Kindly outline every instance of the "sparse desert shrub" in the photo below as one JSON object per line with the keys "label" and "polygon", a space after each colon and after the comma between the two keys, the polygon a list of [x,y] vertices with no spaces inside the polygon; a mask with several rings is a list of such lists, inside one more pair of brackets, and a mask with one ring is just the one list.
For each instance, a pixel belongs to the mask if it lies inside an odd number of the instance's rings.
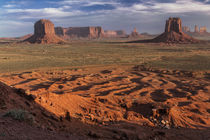
{"label": "sparse desert shrub", "polygon": [[14,110],[10,110],[4,114],[4,117],[10,117],[15,120],[28,122],[29,123],[33,123],[34,121],[34,116],[27,111],[22,109],[12,109]]}
{"label": "sparse desert shrub", "polygon": [[1,134],[0,132],[0,137],[5,137],[6,135],[6,134],[2,132]]}

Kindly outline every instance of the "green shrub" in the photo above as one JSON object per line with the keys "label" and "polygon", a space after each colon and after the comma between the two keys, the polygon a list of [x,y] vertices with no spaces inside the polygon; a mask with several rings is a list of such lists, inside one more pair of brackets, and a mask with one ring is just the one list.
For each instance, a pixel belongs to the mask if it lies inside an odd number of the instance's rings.
{"label": "green shrub", "polygon": [[34,121],[34,119],[33,115],[31,115],[28,111],[21,109],[12,109],[14,110],[10,110],[4,114],[4,117],[11,117],[13,119],[21,121],[25,121],[31,123],[35,122]]}

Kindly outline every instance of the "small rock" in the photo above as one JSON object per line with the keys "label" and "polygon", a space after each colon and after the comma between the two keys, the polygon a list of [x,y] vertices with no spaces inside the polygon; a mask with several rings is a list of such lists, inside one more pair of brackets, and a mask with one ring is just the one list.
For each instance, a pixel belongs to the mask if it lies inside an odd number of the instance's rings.
{"label": "small rock", "polygon": [[160,122],[165,125],[167,123],[163,120]]}
{"label": "small rock", "polygon": [[90,120],[93,121],[94,119],[94,115],[92,114],[88,115],[90,116]]}
{"label": "small rock", "polygon": [[170,125],[169,127],[168,123],[165,127],[166,129],[170,129]]}

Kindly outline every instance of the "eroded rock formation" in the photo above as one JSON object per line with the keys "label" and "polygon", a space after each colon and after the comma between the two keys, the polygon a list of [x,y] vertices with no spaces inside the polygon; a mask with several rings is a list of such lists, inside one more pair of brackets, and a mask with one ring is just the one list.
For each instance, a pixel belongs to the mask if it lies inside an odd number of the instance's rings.
{"label": "eroded rock formation", "polygon": [[136,28],[134,28],[134,29],[129,36],[131,38],[137,38],[142,36],[138,33],[138,32]]}
{"label": "eroded rock formation", "polygon": [[64,43],[64,41],[62,39],[55,35],[54,25],[50,20],[42,19],[38,21],[37,21],[34,26],[34,35],[25,40],[24,41],[32,43],[48,44],[55,43]]}

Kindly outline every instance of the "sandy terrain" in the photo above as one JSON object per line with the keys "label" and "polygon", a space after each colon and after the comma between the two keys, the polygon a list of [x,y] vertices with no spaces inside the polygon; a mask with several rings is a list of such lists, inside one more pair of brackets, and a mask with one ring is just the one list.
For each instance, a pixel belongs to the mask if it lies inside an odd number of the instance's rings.
{"label": "sandy terrain", "polygon": [[[51,126],[53,131],[68,130],[78,135],[89,136],[93,138],[110,139],[190,139],[210,139],[210,79],[192,78],[190,73],[177,71],[142,71],[128,67],[99,67],[95,68],[89,68],[65,70],[36,70],[29,72],[24,72],[16,74],[2,74],[0,80],[10,86],[26,90],[25,94],[31,94],[36,97],[35,102],[49,112],[53,113],[58,118],[65,118],[69,112],[71,118],[75,119],[74,125],[83,124],[76,130],[72,128],[69,129],[67,124],[66,129],[59,127],[58,122]],[[69,125],[72,127],[72,121]]]}

